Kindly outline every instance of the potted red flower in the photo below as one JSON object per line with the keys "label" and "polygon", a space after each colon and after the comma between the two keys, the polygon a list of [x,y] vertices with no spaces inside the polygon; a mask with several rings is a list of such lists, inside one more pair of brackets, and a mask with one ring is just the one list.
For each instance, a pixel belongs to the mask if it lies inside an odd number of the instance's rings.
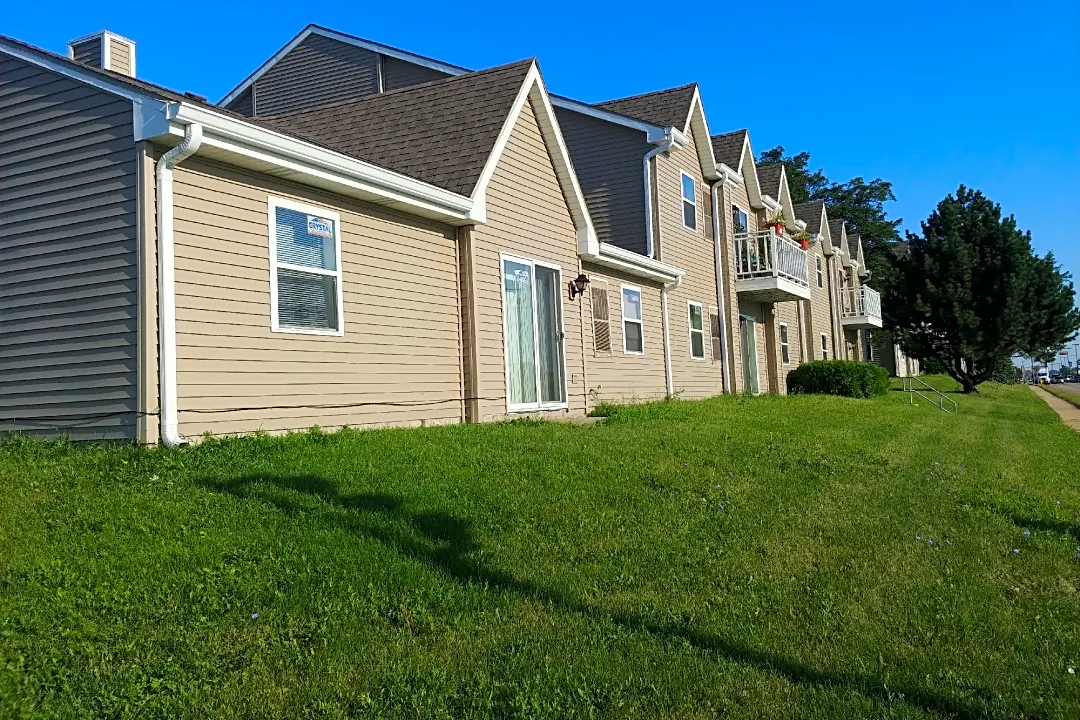
{"label": "potted red flower", "polygon": [[783,211],[779,211],[770,221],[775,233],[779,236],[784,236],[786,225],[786,221],[784,217]]}
{"label": "potted red flower", "polygon": [[811,238],[808,232],[804,231],[801,231],[795,235],[794,240],[800,243],[801,246],[804,251],[809,250],[810,242]]}

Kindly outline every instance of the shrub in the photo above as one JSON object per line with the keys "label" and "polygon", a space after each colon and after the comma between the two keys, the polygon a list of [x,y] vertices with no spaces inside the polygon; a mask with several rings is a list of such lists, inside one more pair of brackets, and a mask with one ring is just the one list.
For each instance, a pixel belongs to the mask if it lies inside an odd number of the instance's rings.
{"label": "shrub", "polygon": [[856,398],[867,398],[885,394],[889,387],[888,375],[885,369],[873,363],[831,360],[810,362],[803,364],[788,374],[787,385],[789,393],[808,393],[837,395]]}

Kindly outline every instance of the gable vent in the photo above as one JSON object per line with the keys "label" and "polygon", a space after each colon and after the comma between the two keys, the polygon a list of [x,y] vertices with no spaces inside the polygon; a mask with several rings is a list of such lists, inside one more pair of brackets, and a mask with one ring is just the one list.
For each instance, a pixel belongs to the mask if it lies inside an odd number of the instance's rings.
{"label": "gable vent", "polygon": [[135,56],[136,46],[134,41],[108,31],[102,31],[97,33],[72,40],[67,45],[69,58],[99,69],[109,70],[134,78],[136,74]]}

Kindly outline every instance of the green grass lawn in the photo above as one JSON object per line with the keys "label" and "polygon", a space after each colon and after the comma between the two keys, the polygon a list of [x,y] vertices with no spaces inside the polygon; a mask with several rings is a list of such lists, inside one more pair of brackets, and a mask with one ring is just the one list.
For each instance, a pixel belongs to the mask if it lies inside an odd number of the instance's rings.
{"label": "green grass lawn", "polygon": [[1026,387],[985,386],[981,397],[958,396],[961,412],[952,416],[895,392],[868,402],[829,397],[722,398],[621,409],[599,426],[532,422],[215,441],[180,451],[13,441],[0,445],[0,717],[503,718],[868,718],[1080,718],[1080,438]]}

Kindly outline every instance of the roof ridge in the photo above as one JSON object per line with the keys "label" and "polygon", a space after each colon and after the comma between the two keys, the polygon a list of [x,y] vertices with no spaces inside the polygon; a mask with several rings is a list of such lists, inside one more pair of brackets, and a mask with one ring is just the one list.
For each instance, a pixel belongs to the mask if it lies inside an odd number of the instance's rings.
{"label": "roof ridge", "polygon": [[293,118],[309,113],[328,110],[337,107],[360,104],[382,98],[391,97],[456,81],[462,81],[522,66],[536,64],[536,58],[532,57],[514,62],[457,75],[386,91],[315,106],[286,113],[262,116],[262,119]]}
{"label": "roof ridge", "polygon": [[693,82],[678,86],[656,90],[623,97],[613,98],[608,100],[600,101],[591,104],[597,106],[601,106],[607,103],[620,102],[628,100],[638,99],[654,95],[682,90],[693,86],[697,86],[698,82]]}
{"label": "roof ridge", "polygon": [[748,133],[748,128],[742,128],[731,131],[722,133],[717,133],[709,137],[712,139],[714,139],[732,136],[741,133]]}

